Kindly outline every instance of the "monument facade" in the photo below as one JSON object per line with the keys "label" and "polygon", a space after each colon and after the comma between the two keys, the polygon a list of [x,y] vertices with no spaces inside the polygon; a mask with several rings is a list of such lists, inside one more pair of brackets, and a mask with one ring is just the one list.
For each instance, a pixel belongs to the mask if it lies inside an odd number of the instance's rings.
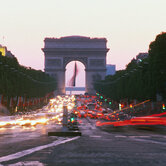
{"label": "monument facade", "polygon": [[58,94],[65,94],[65,77],[66,65],[72,61],[79,61],[83,63],[85,67],[85,73],[86,77],[85,80],[86,80],[85,87],[86,92],[90,94],[94,94],[95,92],[94,88],[93,87],[93,82],[95,81],[104,79],[106,74],[106,55],[109,49],[108,49],[106,45],[107,41],[105,38],[92,38],[80,36],[66,36],[68,37],[54,38],[45,38],[44,43],[44,48],[42,49],[44,53],[45,59],[45,72],[52,76],[56,78],[58,86],[57,93]]}

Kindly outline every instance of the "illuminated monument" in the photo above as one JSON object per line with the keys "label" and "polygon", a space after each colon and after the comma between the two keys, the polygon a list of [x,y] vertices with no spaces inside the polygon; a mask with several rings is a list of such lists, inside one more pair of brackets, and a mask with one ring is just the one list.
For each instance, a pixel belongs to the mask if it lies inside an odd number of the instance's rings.
{"label": "illuminated monument", "polygon": [[95,92],[94,88],[93,87],[93,83],[94,81],[104,79],[106,74],[106,55],[109,49],[108,49],[106,45],[107,41],[105,38],[92,38],[80,36],[66,36],[68,37],[54,38],[45,38],[44,43],[45,44],[43,50],[45,58],[45,72],[54,77],[57,79],[58,86],[57,93],[60,94],[65,94],[65,74],[66,66],[69,62],[74,61],[79,61],[83,63],[85,67],[86,76],[85,91],[90,94],[94,94]]}

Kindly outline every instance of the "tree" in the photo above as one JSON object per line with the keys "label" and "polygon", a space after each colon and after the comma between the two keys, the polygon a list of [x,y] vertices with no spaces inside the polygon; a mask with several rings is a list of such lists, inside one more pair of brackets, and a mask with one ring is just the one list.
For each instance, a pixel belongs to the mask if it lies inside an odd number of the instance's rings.
{"label": "tree", "polygon": [[151,42],[149,48],[149,49],[150,67],[150,73],[152,77],[152,85],[155,91],[155,94],[158,94],[162,96],[162,98],[165,98],[166,100],[166,32],[162,32],[161,34],[157,35],[155,41]]}
{"label": "tree", "polygon": [[40,70],[36,70],[19,65],[19,64],[16,58],[12,58],[8,57],[0,56],[0,95],[3,95],[5,99],[6,100],[4,105],[6,105],[9,109],[10,98],[15,97],[21,96],[25,98],[40,98],[44,97],[51,92],[53,92],[56,88],[57,87],[56,80]]}

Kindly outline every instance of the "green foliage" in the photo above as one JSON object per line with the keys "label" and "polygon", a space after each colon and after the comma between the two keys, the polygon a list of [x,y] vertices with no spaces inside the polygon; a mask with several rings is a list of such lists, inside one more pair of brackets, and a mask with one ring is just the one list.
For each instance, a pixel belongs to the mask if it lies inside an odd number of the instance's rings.
{"label": "green foliage", "polygon": [[158,35],[157,34],[155,41],[151,42],[150,46],[149,47],[149,58],[151,66],[150,69],[152,77],[153,87],[155,89],[155,93],[157,93],[166,98],[166,33],[162,33]]}
{"label": "green foliage", "polygon": [[43,72],[40,70],[36,70],[19,65],[19,64],[16,58],[12,58],[1,56],[0,57],[0,94],[2,94],[9,97],[22,96],[29,98],[34,97],[44,97],[46,94],[51,92],[56,89],[56,83],[55,79],[51,77],[47,74]]}
{"label": "green foliage", "polygon": [[123,70],[117,71],[115,75],[106,77],[105,80],[96,82],[94,84],[95,90],[101,94],[114,100],[119,101],[122,99],[136,99],[141,101],[144,100],[149,99],[156,100],[156,95],[158,94],[163,97],[161,98],[166,101],[166,33],[162,33],[158,35],[157,35],[156,39],[150,44],[149,49],[149,57],[142,60],[142,61],[138,62],[134,59],[132,59],[130,63],[127,65],[125,70]]}

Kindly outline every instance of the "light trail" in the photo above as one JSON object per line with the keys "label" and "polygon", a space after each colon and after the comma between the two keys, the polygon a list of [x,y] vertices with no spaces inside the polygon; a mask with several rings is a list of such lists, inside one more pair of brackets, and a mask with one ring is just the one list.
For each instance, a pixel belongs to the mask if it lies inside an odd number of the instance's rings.
{"label": "light trail", "polygon": [[74,103],[75,99],[75,96],[73,95],[71,96],[58,96],[55,98],[50,100],[49,104],[43,108],[40,112],[33,112],[28,115],[16,116],[11,116],[1,117],[0,120],[0,129],[3,128],[7,127],[8,129],[10,126],[11,130],[15,126],[19,126],[23,127],[27,126],[30,127],[34,127],[39,124],[47,125],[48,124],[53,121],[58,123],[59,124],[60,124],[62,119],[63,113],[63,106],[65,105],[67,106],[69,111],[71,111],[75,105]]}

